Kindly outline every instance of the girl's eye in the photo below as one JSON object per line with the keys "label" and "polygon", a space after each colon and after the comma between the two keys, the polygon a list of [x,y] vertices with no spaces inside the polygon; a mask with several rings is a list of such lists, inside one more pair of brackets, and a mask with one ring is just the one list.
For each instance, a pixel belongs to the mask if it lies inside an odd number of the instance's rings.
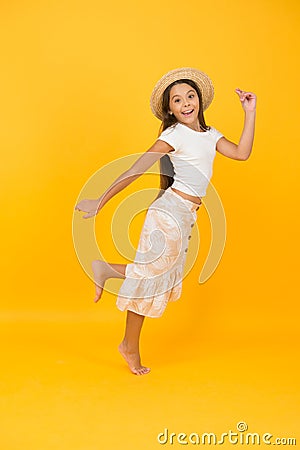
{"label": "girl's eye", "polygon": [[191,94],[188,96],[193,98],[194,96],[194,94]]}
{"label": "girl's eye", "polygon": [[175,102],[178,102],[179,100],[180,99],[175,99]]}

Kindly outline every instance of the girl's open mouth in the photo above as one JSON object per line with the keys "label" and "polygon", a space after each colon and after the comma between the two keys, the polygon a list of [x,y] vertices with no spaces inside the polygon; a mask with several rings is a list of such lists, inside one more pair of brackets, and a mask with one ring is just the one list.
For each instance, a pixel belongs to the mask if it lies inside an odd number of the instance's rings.
{"label": "girl's open mouth", "polygon": [[181,113],[185,116],[190,116],[193,112],[195,110],[191,110]]}

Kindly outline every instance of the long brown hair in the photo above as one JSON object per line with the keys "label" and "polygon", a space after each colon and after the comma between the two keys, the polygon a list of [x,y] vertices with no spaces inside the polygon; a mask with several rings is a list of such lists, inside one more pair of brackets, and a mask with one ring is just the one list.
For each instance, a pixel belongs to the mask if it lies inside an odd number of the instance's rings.
{"label": "long brown hair", "polygon": [[[163,94],[162,103],[162,109],[163,117],[158,136],[166,129],[171,126],[175,127],[178,122],[174,115],[170,115],[169,112],[170,90],[174,85],[179,84],[185,83],[191,86],[197,93],[199,100],[199,110],[198,117],[199,123],[202,129],[206,131],[211,128],[206,125],[203,113],[203,108],[202,95],[200,90],[196,84],[192,80],[186,79],[181,79],[174,82],[168,86],[165,90]],[[160,196],[163,192],[162,190],[165,190],[173,184],[174,180],[174,168],[169,156],[167,154],[160,158],[160,190],[161,188]]]}

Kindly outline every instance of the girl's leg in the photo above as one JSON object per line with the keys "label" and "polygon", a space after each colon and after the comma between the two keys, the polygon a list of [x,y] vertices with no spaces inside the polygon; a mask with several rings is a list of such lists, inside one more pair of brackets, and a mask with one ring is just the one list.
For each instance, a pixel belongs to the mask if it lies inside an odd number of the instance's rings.
{"label": "girl's leg", "polygon": [[141,375],[148,373],[150,370],[150,368],[141,365],[141,362],[139,350],[139,341],[141,329],[144,321],[145,316],[140,315],[135,313],[131,311],[127,311],[126,327],[124,339],[119,346],[119,350],[122,355],[128,364],[130,369],[134,374]]}
{"label": "girl's leg", "polygon": [[[128,364],[130,369],[134,374],[141,375],[148,373],[151,369],[141,365],[139,349],[139,339],[141,330],[145,316],[139,315],[131,311],[127,311],[126,328],[124,338],[118,349]],[[94,279],[96,287],[96,296],[94,300],[96,302],[100,299],[105,282],[109,278],[125,278],[126,264],[112,264],[99,260],[93,260],[92,265],[94,275]]]}
{"label": "girl's leg", "polygon": [[110,264],[100,260],[94,260],[92,263],[92,267],[94,274],[94,278],[96,289],[96,297],[94,298],[94,302],[98,302],[102,295],[103,289],[105,282],[108,278],[125,278],[126,264]]}

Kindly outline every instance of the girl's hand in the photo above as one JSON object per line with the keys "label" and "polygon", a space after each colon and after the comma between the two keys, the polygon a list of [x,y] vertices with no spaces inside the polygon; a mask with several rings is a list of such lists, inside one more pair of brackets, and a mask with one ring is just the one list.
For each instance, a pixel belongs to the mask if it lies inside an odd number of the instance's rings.
{"label": "girl's hand", "polygon": [[255,111],[256,107],[256,96],[254,93],[250,92],[242,91],[242,90],[238,88],[234,91],[238,94],[243,107],[244,111]]}
{"label": "girl's hand", "polygon": [[99,212],[100,208],[99,209],[100,201],[102,199],[85,199],[83,200],[82,200],[76,205],[75,210],[82,211],[84,211],[88,213],[87,215],[83,216],[83,218],[89,218],[95,216]]}

